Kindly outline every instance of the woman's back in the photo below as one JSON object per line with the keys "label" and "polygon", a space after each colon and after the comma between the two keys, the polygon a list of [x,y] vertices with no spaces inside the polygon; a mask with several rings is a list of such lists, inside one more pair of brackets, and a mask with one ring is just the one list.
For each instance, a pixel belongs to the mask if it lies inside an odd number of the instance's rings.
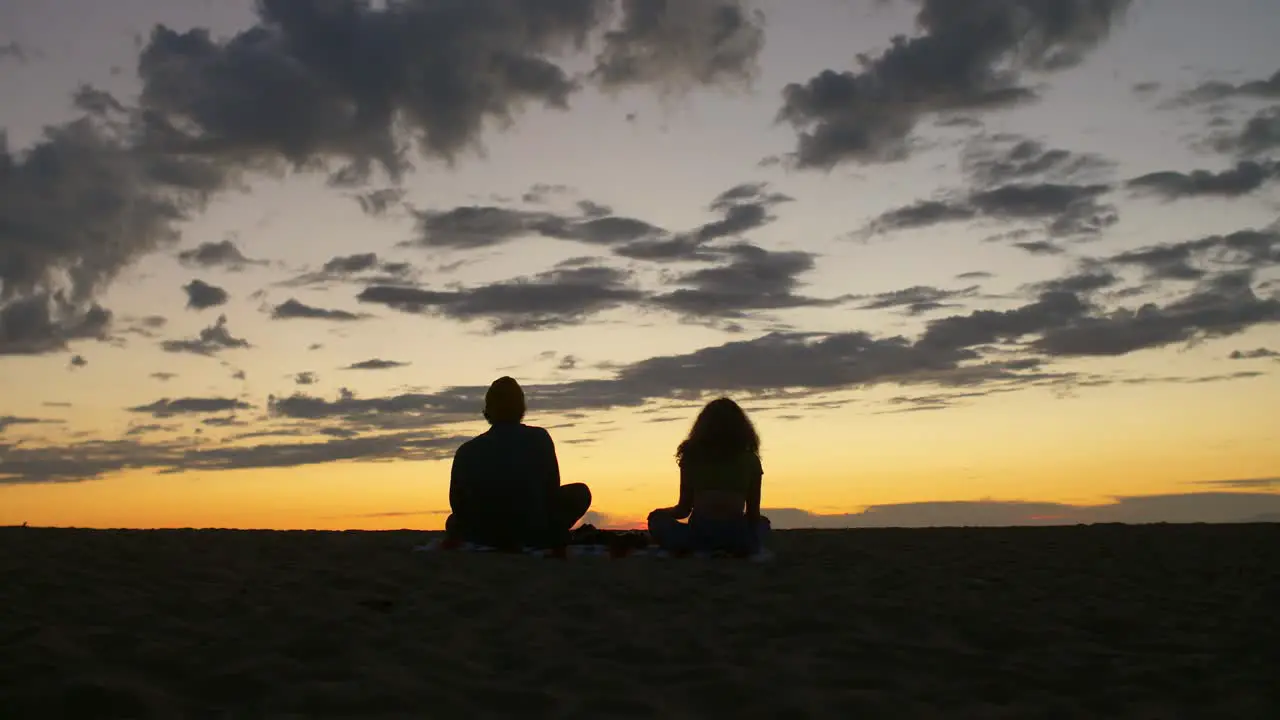
{"label": "woman's back", "polygon": [[697,515],[709,515],[719,517],[743,514],[753,498],[758,502],[762,472],[760,459],[754,452],[743,451],[734,453],[702,453],[692,452],[681,459],[681,495]]}
{"label": "woman's back", "polygon": [[686,477],[691,489],[696,492],[709,491],[733,492],[746,496],[763,472],[759,457],[750,450],[727,454],[693,453],[683,458],[681,464],[682,478]]}

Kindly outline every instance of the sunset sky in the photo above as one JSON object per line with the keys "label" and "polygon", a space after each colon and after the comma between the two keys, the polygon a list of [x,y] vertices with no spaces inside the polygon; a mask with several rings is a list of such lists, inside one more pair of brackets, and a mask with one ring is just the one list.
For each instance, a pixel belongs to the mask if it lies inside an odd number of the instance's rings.
{"label": "sunset sky", "polygon": [[591,484],[597,524],[626,525],[676,498],[674,449],[703,401],[727,393],[748,408],[762,436],[766,510],[780,527],[1280,518],[1280,44],[1280,12],[1262,0],[407,0],[393,4],[352,0],[9,0],[0,8],[0,523],[102,527],[441,528],[446,514],[449,461],[460,442],[481,431],[484,386],[507,373],[526,386],[530,422],[552,429],[565,480]]}

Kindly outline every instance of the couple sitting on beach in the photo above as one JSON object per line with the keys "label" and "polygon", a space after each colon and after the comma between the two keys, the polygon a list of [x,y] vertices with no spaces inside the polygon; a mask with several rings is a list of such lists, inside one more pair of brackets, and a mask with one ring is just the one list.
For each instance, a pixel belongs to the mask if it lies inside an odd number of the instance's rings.
{"label": "couple sitting on beach", "polygon": [[[445,526],[448,538],[497,547],[557,547],[569,543],[571,529],[589,511],[592,493],[584,483],[562,484],[553,440],[547,430],[522,423],[526,408],[523,390],[513,378],[497,379],[486,392],[484,414],[491,429],[461,445],[454,456],[450,487],[451,514]],[[681,472],[677,505],[652,511],[647,519],[651,540],[669,552],[722,551],[745,555],[758,552],[770,524],[760,513],[762,468],[760,463],[758,436],[744,411],[731,399],[721,398],[708,404],[699,414],[688,437],[677,448],[676,457]]]}

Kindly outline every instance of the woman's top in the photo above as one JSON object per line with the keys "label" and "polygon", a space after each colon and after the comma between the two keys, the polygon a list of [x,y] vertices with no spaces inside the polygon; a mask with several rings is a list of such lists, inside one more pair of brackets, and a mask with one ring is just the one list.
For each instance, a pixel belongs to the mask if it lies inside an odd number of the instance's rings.
{"label": "woman's top", "polygon": [[725,456],[688,454],[681,460],[681,477],[678,509],[701,515],[723,516],[728,515],[740,515],[744,512],[758,514],[763,470],[759,456],[752,452],[747,451]]}

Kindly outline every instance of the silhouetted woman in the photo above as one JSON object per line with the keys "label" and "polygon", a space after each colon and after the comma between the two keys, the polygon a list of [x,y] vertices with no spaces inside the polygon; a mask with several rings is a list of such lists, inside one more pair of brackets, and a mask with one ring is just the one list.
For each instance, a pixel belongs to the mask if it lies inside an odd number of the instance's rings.
{"label": "silhouetted woman", "polygon": [[706,405],[697,417],[688,436],[677,448],[676,456],[680,471],[679,497],[676,506],[654,510],[648,517],[649,531],[655,542],[668,551],[725,551],[743,554],[757,553],[769,528],[769,521],[760,515],[762,467],[759,455],[759,438],[747,415],[737,403],[727,398],[719,398]]}

